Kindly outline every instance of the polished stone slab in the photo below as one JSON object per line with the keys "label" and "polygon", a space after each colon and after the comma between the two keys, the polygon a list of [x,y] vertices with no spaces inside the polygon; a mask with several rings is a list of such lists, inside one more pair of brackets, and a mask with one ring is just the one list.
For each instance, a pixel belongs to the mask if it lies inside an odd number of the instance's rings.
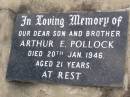
{"label": "polished stone slab", "polygon": [[127,41],[128,19],[128,12],[74,12],[72,13],[53,13],[31,14],[21,14],[17,15],[15,25],[14,32],[12,36],[12,43],[10,57],[6,76],[7,80],[12,81],[34,82],[57,83],[73,85],[90,86],[105,86],[122,87],[123,83],[124,72],[126,49]]}

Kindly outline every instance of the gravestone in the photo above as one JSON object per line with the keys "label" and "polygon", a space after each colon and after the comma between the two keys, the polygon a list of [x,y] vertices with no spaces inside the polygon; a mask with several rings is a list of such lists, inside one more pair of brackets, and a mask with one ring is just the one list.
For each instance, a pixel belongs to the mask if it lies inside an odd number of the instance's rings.
{"label": "gravestone", "polygon": [[128,12],[74,12],[72,13],[54,13],[32,14],[21,14],[17,15],[14,30],[12,37],[12,44],[11,49],[6,78],[10,81],[33,82],[57,83],[73,85],[88,86],[86,85],[95,86],[103,86],[122,87],[123,83],[124,71],[126,51],[127,40],[128,20]]}

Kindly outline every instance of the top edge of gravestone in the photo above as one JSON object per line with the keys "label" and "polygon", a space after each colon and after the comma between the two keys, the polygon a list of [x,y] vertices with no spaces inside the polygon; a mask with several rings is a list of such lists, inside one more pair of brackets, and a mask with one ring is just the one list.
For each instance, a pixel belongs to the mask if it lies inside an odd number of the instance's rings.
{"label": "top edge of gravestone", "polygon": [[78,13],[82,13],[80,14],[86,13],[91,14],[89,13],[94,14],[98,13],[96,14],[101,13],[124,13],[128,15],[129,11],[125,10],[126,11],[122,11],[118,10],[120,11],[76,11],[62,12],[46,12],[32,13],[21,13],[17,14],[18,16],[23,15],[30,15],[34,14],[32,15],[43,14],[65,14]]}

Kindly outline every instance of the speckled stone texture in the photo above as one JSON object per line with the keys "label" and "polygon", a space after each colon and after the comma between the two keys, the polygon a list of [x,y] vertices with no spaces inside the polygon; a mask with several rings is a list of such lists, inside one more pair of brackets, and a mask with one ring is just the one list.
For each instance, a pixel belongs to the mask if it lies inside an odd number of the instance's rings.
{"label": "speckled stone texture", "polygon": [[6,81],[5,77],[6,73],[7,65],[9,57],[11,42],[11,37],[13,30],[13,25],[15,16],[19,13],[32,13],[53,12],[60,12],[81,11],[111,11],[126,10],[130,12],[130,0],[0,0],[0,97],[130,97],[130,86],[130,21],[129,19],[128,43],[127,50],[126,63],[125,67],[126,67],[125,73],[124,84],[124,88],[120,89],[116,88],[98,87],[83,87],[77,86],[61,85],[37,83],[28,83],[10,82]]}

